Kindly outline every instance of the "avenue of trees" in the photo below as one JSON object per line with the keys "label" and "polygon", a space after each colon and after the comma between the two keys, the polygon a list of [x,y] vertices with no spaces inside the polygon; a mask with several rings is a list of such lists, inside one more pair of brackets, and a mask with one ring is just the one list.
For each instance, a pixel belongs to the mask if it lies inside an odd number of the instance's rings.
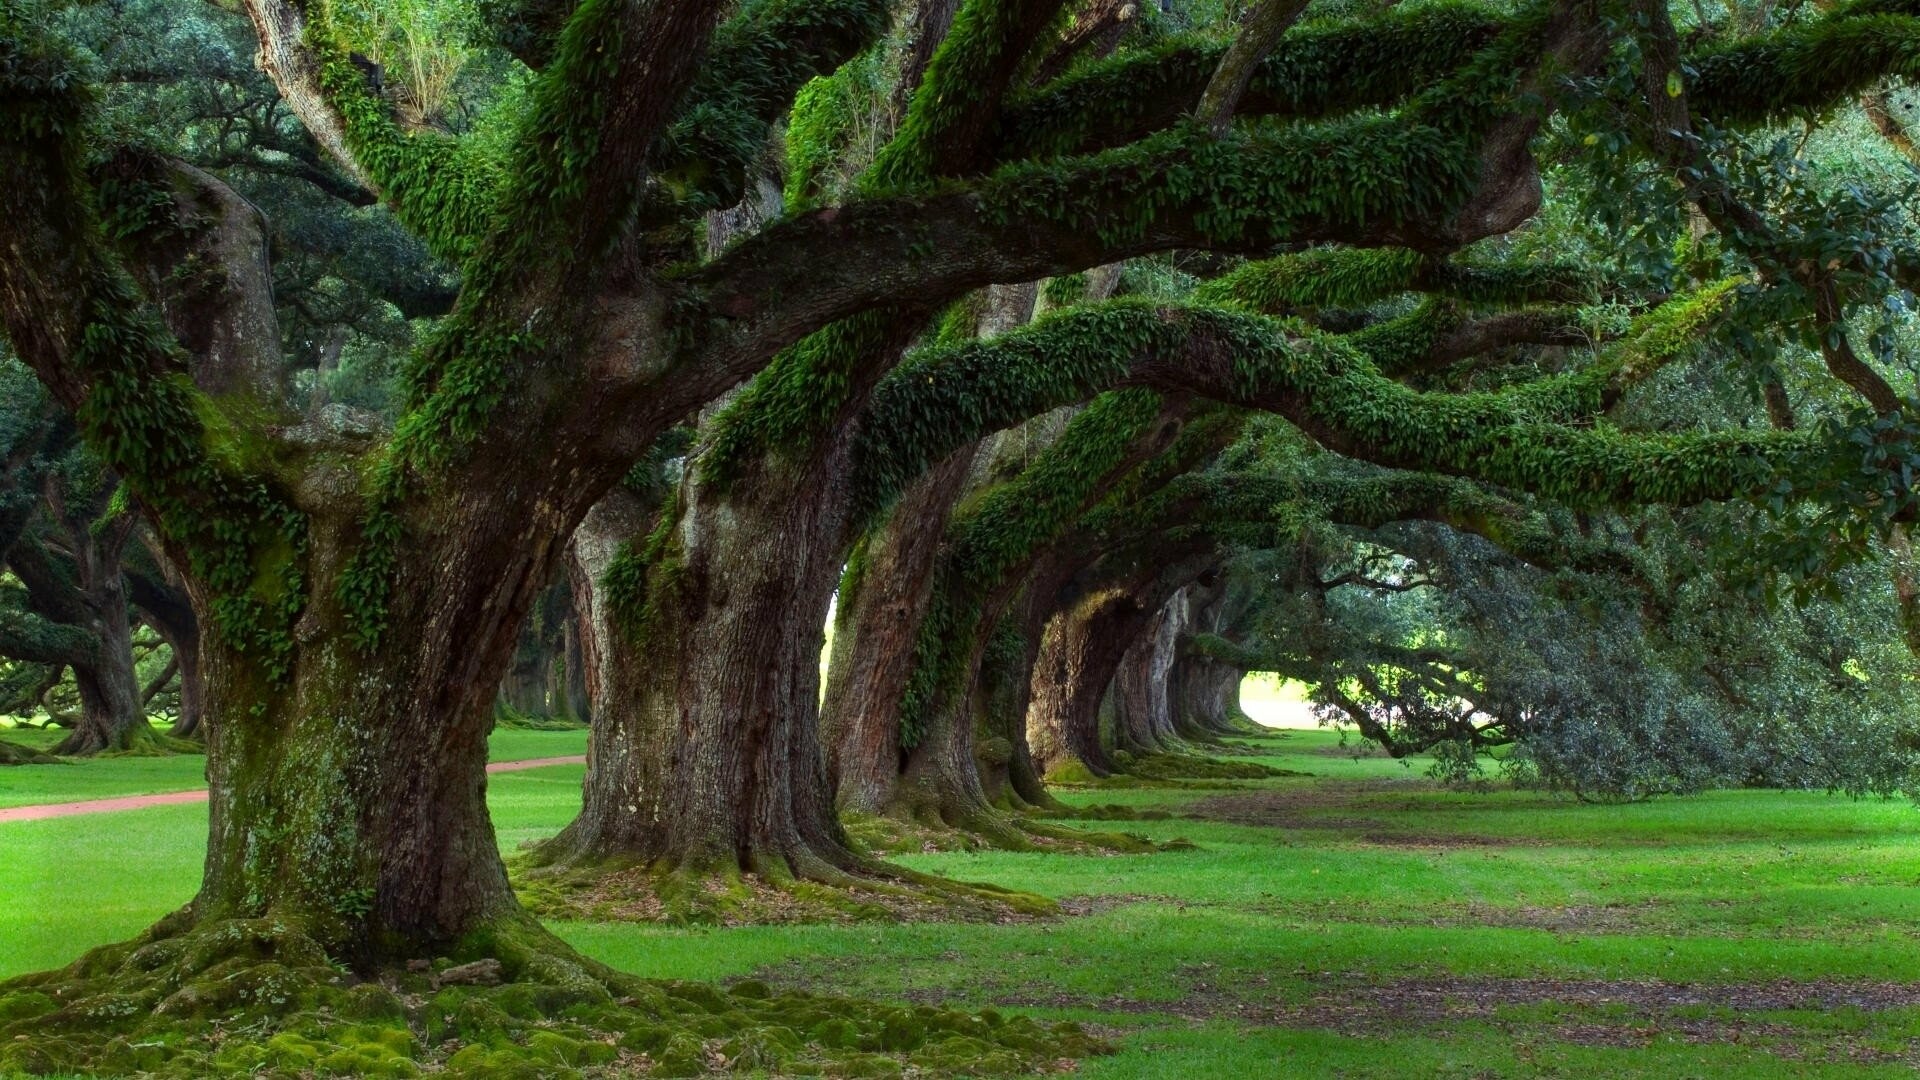
{"label": "avenue of trees", "polygon": [[[1501,775],[1605,799],[1753,783],[1889,793],[1916,785],[1920,588],[1907,531],[1915,512],[1915,153],[1902,80],[1920,72],[1920,2],[1673,6],[1651,0],[1133,2],[1129,0],[0,0],[0,667],[0,711],[49,716],[71,729],[60,754],[205,748],[211,805],[204,879],[194,900],[138,939],[0,988],[0,1070],[241,1069],[209,1020],[245,1011],[359,1058],[342,1025],[407,1016],[419,1038],[484,1043],[452,1016],[558,1017],[672,1058],[694,1004],[579,956],[521,903],[637,890],[692,918],[754,890],[993,907],[1043,900],[901,870],[856,836],[1023,849],[1144,844],[1073,828],[1048,783],[1261,770],[1192,754],[1246,728],[1237,689],[1251,670],[1309,683],[1318,709],[1394,755],[1432,754],[1453,783]],[[592,725],[580,816],[508,866],[485,808],[487,733],[534,716]],[[1008,1068],[1087,1050],[1084,1034],[945,1014],[923,1020]],[[755,1040],[798,1029],[801,1054],[847,1049],[787,1013],[821,1006],[722,997],[707,1008]],[[919,1048],[857,1002],[838,1006],[889,1052]],[[452,1063],[481,1076],[516,1051],[497,1042]]]}

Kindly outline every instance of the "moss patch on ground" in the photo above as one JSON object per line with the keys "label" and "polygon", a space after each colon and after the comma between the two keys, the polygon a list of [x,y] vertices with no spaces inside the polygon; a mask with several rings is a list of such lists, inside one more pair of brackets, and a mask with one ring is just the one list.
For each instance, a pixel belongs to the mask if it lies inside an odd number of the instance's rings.
{"label": "moss patch on ground", "polygon": [[540,918],[571,921],[664,923],[675,925],[734,926],[777,924],[925,921],[994,922],[1040,918],[1059,914],[1058,906],[1050,899],[996,885],[962,882],[875,864],[876,874],[833,882],[769,878],[749,873],[664,870],[645,865],[611,863],[583,868],[550,869],[529,867],[523,860],[510,860],[514,883],[523,905]]}
{"label": "moss patch on ground", "polygon": [[445,956],[364,978],[340,969],[297,925],[269,918],[188,926],[179,913],[132,942],[97,949],[67,968],[0,983],[0,1074],[101,1074],[167,1077],[414,1077],[426,1074],[506,1080],[637,1075],[678,1078],[721,1071],[854,1077],[897,1077],[909,1074],[1004,1075],[1038,1071],[1106,1049],[1076,1025],[925,1006],[889,1005],[739,982],[724,990],[705,983],[642,980],[586,960],[536,929],[516,926],[473,942],[479,957]]}

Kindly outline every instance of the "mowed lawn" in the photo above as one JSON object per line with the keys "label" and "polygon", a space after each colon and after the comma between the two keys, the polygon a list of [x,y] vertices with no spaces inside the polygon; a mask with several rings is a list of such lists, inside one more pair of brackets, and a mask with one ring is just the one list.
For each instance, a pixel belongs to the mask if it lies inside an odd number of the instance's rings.
{"label": "mowed lawn", "polygon": [[[1331,732],[1296,731],[1255,743],[1261,761],[1313,775],[1182,787],[1117,787],[1064,793],[1069,802],[1169,811],[1174,817],[1101,825],[1194,843],[1194,849],[1125,856],[988,853],[924,854],[904,860],[917,868],[1061,897],[1071,915],[1026,923],[711,928],[566,923],[558,929],[583,950],[630,971],[672,978],[727,979],[753,974],[772,982],[892,999],[998,1007],[1084,1021],[1112,1037],[1120,1052],[1083,1063],[1083,1077],[1424,1076],[1706,1077],[1911,1076],[1920,1062],[1920,813],[1908,801],[1859,801],[1810,793],[1730,792],[1609,807],[1524,792],[1444,793],[1398,762],[1345,755]],[[185,806],[0,826],[0,976],[63,962],[87,946],[129,935],[190,895],[198,874],[205,809]],[[497,775],[489,780],[494,815],[506,849],[558,830],[578,807],[579,766]],[[579,753],[580,733],[511,732],[518,757]],[[127,761],[0,771],[16,804],[39,776],[121,768]],[[65,800],[81,781],[47,779]]]}

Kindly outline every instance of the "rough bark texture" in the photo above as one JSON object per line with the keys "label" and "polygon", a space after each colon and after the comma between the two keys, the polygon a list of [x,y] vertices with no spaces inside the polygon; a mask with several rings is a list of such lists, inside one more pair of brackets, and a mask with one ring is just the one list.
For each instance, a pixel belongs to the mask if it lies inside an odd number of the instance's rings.
{"label": "rough bark texture", "polygon": [[1175,725],[1185,739],[1205,741],[1236,732],[1247,722],[1239,703],[1240,686],[1247,672],[1206,657],[1187,655],[1177,661],[1172,682]]}
{"label": "rough bark texture", "polygon": [[1227,636],[1231,631],[1230,621],[1243,609],[1248,598],[1245,590],[1233,590],[1225,574],[1211,582],[1197,582],[1185,591],[1185,620],[1176,643],[1170,683],[1172,718],[1176,731],[1189,740],[1209,740],[1244,729],[1248,721],[1239,703],[1239,693],[1246,671],[1215,659],[1193,646],[1195,636],[1203,634]]}
{"label": "rough bark texture", "polygon": [[725,869],[833,880],[860,866],[834,814],[817,730],[824,623],[841,564],[844,506],[823,494],[845,463],[839,441],[825,453],[802,463],[770,460],[722,492],[692,475],[681,487],[671,539],[648,567],[645,612],[615,611],[601,598],[583,618],[590,628],[598,690],[582,814],[542,854],[545,861],[564,863],[627,859],[692,872]]}
{"label": "rough bark texture", "polygon": [[27,589],[30,611],[51,622],[76,631],[86,644],[64,657],[74,676],[82,710],[72,731],[52,752],[60,755],[77,756],[130,749],[154,742],[154,733],[146,719],[132,651],[132,622],[126,583],[122,570],[122,555],[137,521],[128,513],[95,522],[107,496],[104,491],[85,507],[67,507],[56,482],[48,481],[46,501],[51,526],[60,531],[59,552],[39,538],[24,538],[9,552],[6,563]]}
{"label": "rough bark texture", "polygon": [[1003,617],[1003,629],[995,632],[995,647],[986,650],[971,691],[976,728],[993,752],[975,754],[980,766],[982,788],[993,805],[1014,808],[1054,808],[1060,804],[1047,790],[1033,759],[1025,726],[1030,689],[1030,672],[1038,650],[1037,637],[1024,633],[1025,624],[1016,608]]}
{"label": "rough bark texture", "polygon": [[1120,661],[1110,691],[1113,716],[1113,739],[1115,747],[1136,755],[1168,752],[1179,748],[1180,741],[1173,724],[1169,685],[1177,637],[1183,620],[1181,597],[1177,593],[1163,608],[1148,619],[1139,637],[1127,649]]}
{"label": "rough bark texture", "polygon": [[[935,724],[909,749],[901,733],[901,706],[914,670],[922,623],[943,580],[944,537],[953,509],[966,492],[980,488],[994,471],[1000,438],[972,442],[953,452],[908,487],[885,524],[869,536],[857,578],[839,613],[822,726],[840,807],[958,824],[959,819],[979,820],[986,808],[973,758],[972,732],[949,730],[954,716]],[[1036,285],[1026,284],[989,288],[977,327],[978,336],[991,337],[1024,324],[1034,313],[1040,294]],[[987,627],[968,627],[970,632],[983,633]]]}
{"label": "rough bark texture", "polygon": [[1124,654],[1173,594],[1208,570],[1217,556],[1203,546],[1155,550],[1152,560],[1119,559],[1096,569],[1069,588],[1047,625],[1034,669],[1028,720],[1029,741],[1043,776],[1072,772],[1076,765],[1097,778],[1113,774],[1117,767],[1100,740],[1100,708]]}
{"label": "rough bark texture", "polygon": [[842,809],[881,813],[891,804],[904,760],[899,728],[900,699],[911,675],[919,629],[931,599],[932,581],[948,516],[968,477],[974,454],[971,447],[950,457],[911,485],[882,527],[873,532],[857,555],[857,572],[848,575],[835,612],[835,630],[821,724],[836,801]]}
{"label": "rough bark texture", "polygon": [[332,954],[369,969],[404,958],[441,954],[464,936],[523,917],[510,890],[486,807],[486,745],[497,689],[526,616],[557,553],[546,539],[565,524],[524,503],[502,513],[500,493],[478,491],[450,507],[439,535],[421,533],[398,567],[383,648],[371,655],[354,644],[337,603],[337,574],[353,520],[317,521],[310,543],[314,579],[286,685],[274,685],[253,652],[235,650],[218,632],[203,636],[202,659],[210,723],[207,735],[211,820],[204,882],[194,908],[199,919],[278,915],[302,921]]}

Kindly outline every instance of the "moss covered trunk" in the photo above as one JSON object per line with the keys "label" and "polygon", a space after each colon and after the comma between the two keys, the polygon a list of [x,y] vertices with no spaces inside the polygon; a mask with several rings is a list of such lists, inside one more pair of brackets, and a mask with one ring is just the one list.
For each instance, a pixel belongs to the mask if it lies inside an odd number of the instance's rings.
{"label": "moss covered trunk", "polygon": [[1096,778],[1112,775],[1116,768],[1099,739],[1099,708],[1112,673],[1124,648],[1105,645],[1104,652],[1113,654],[1105,662],[1094,613],[1078,605],[1060,612],[1049,622],[1033,673],[1028,718],[1028,740],[1043,778],[1073,777],[1076,765]]}
{"label": "moss covered trunk", "polygon": [[90,663],[72,665],[81,709],[77,725],[53,752],[60,755],[83,755],[133,749],[153,742],[155,733],[145,717],[141,693],[132,653],[132,631],[123,589],[116,587],[88,589],[89,598],[97,604],[93,628],[101,645]]}
{"label": "moss covered trunk", "polygon": [[1223,735],[1244,733],[1250,723],[1240,705],[1240,688],[1247,672],[1209,654],[1200,640],[1204,637],[1225,638],[1232,630],[1232,624],[1252,598],[1248,589],[1235,589],[1226,574],[1195,582],[1184,593],[1183,624],[1175,641],[1169,693],[1174,730],[1187,740],[1212,741]]}
{"label": "moss covered trunk", "polygon": [[133,621],[121,557],[136,525],[130,512],[96,519],[88,512],[70,510],[50,485],[49,506],[61,529],[61,554],[37,540],[22,541],[13,552],[9,564],[28,589],[32,604],[44,615],[84,631],[92,646],[70,662],[81,706],[77,725],[52,752],[62,755],[87,755],[151,746],[157,739],[145,716],[142,693],[134,663],[132,639]]}
{"label": "moss covered trunk", "polygon": [[415,664],[396,656],[370,659],[357,654],[343,638],[302,649],[291,685],[266,690],[248,657],[218,644],[204,657],[209,709],[217,720],[207,726],[212,817],[204,883],[195,904],[200,919],[280,916],[298,921],[336,957],[367,967],[438,953],[469,933],[516,911],[485,804],[486,741],[497,678],[480,687],[447,680],[433,687]]}
{"label": "moss covered trunk", "polygon": [[849,562],[835,610],[835,629],[821,724],[837,806],[858,812],[883,813],[893,804],[906,758],[900,726],[902,698],[912,673],[919,632],[934,590],[940,538],[954,504],[967,482],[975,453],[971,445],[937,465],[909,486],[883,526],[873,532]]}
{"label": "moss covered trunk", "polygon": [[1176,660],[1171,683],[1174,718],[1178,730],[1187,739],[1211,739],[1222,735],[1238,733],[1246,719],[1239,702],[1240,685],[1246,675],[1244,671],[1205,656],[1185,653]]}
{"label": "moss covered trunk", "polygon": [[1039,628],[1028,629],[1023,608],[1017,603],[1002,620],[983,656],[974,684],[973,697],[976,730],[984,739],[982,751],[976,754],[983,786],[989,799],[997,805],[1015,808],[1048,808],[1060,805],[1045,788],[1027,740],[1026,719],[1030,697],[1032,668],[1039,651]]}
{"label": "moss covered trunk", "polygon": [[1150,621],[1141,637],[1128,649],[1117,672],[1111,693],[1116,712],[1116,744],[1136,754],[1184,751],[1188,737],[1212,738],[1211,733],[1184,723],[1179,714],[1185,703],[1180,701],[1181,645],[1193,622],[1193,598],[1189,595],[1196,585],[1179,590]]}
{"label": "moss covered trunk", "polygon": [[[476,484],[436,501],[408,521],[406,544],[397,547],[377,638],[344,606],[342,583],[362,542],[358,516],[349,509],[308,518],[301,615],[277,648],[229,639],[198,583],[189,583],[202,628],[201,663],[206,696],[210,829],[203,884],[192,908],[196,921],[269,917],[289,920],[336,959],[360,970],[379,970],[413,958],[448,955],[509,925],[566,951],[527,922],[508,884],[486,802],[487,743],[496,697],[528,610],[551,574],[574,507],[523,488],[484,490]],[[308,486],[351,483],[351,474],[319,468]]]}
{"label": "moss covered trunk", "polygon": [[[561,864],[633,859],[665,869],[750,871],[776,877],[834,878],[860,865],[833,812],[818,732],[820,665],[826,615],[842,564],[843,509],[822,480],[843,468],[842,449],[801,464],[773,463],[721,490],[690,477],[644,557],[644,596],[601,593],[583,617],[590,627],[589,670],[596,672],[595,718],[581,815],[543,851],[543,860]],[[634,538],[638,522],[608,523],[607,537]],[[610,568],[620,556],[605,539],[599,556]]]}
{"label": "moss covered trunk", "polygon": [[1113,729],[1114,746],[1136,755],[1166,752],[1179,749],[1179,738],[1173,729],[1168,686],[1177,621],[1170,610],[1177,603],[1177,599],[1149,618],[1143,632],[1123,654],[1108,694],[1114,718]]}
{"label": "moss covered trunk", "polygon": [[1213,558],[1204,548],[1175,545],[1094,567],[1061,594],[1062,600],[1047,624],[1033,672],[1027,727],[1035,759],[1044,776],[1073,775],[1082,769],[1097,778],[1113,774],[1117,766],[1100,738],[1100,714],[1108,689],[1130,645],[1140,637],[1152,618],[1178,590],[1208,570]]}

